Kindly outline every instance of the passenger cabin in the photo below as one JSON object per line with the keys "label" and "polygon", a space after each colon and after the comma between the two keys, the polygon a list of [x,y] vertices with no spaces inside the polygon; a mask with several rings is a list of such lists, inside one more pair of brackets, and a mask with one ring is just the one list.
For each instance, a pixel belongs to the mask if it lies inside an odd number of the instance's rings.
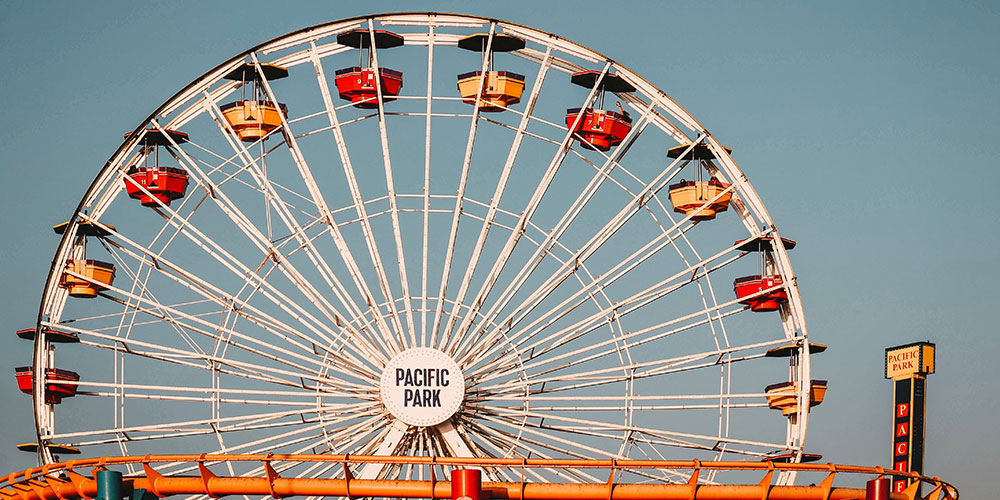
{"label": "passenger cabin", "polygon": [[[337,42],[342,45],[353,47],[359,50],[359,66],[344,68],[336,71],[335,81],[340,97],[345,100],[351,101],[353,106],[365,109],[379,108],[379,93],[382,103],[394,101],[399,94],[403,83],[403,73],[379,66],[376,73],[372,45],[373,38],[375,49],[387,49],[403,45],[404,41],[403,36],[384,30],[377,30],[358,29],[337,35]],[[367,65],[363,57],[367,48]]]}
{"label": "passenger cabin", "polygon": [[494,66],[494,53],[499,52],[509,52],[525,48],[525,40],[510,35],[478,33],[459,39],[458,46],[466,50],[482,52],[485,65],[487,69],[485,76],[482,70],[458,74],[458,89],[465,103],[478,106],[481,112],[500,112],[519,102],[525,86],[524,75],[506,71],[495,71]]}
{"label": "passenger cabin", "polygon": [[[799,386],[797,382],[784,382],[770,385],[765,388],[765,394],[769,408],[779,410],[786,416],[798,413],[798,390]],[[823,402],[828,385],[827,380],[812,380],[809,389],[809,407],[817,406]]]}
{"label": "passenger cabin", "polygon": [[[128,194],[131,198],[136,199],[144,206],[155,207],[162,203],[169,206],[171,201],[181,198],[185,195],[189,180],[187,172],[183,168],[161,166],[159,160],[159,148],[182,144],[188,141],[188,134],[179,131],[173,130],[146,129],[141,139],[145,165],[134,165],[126,171],[125,187]],[[127,132],[126,138],[132,134]],[[152,165],[148,164],[152,157]]]}
{"label": "passenger cabin", "polygon": [[[65,398],[77,395],[77,385],[69,382],[75,382],[79,381],[80,377],[76,372],[65,370],[51,368],[46,370],[46,388],[45,401],[50,404],[59,404]],[[33,368],[29,366],[24,366],[15,368],[15,374],[19,389],[23,392],[30,395],[33,394],[34,384]]]}
{"label": "passenger cabin", "polygon": [[780,305],[787,302],[788,298],[787,293],[782,286],[783,282],[780,275],[755,275],[738,278],[734,281],[734,291],[741,304],[749,305],[751,310],[757,312],[768,312],[778,310]]}
{"label": "passenger cabin", "polygon": [[617,75],[605,74],[602,79],[600,71],[583,71],[572,75],[571,82],[588,89],[596,89],[595,101],[599,108],[595,109],[592,102],[583,108],[567,108],[566,124],[582,147],[595,150],[606,151],[622,142],[631,129],[632,119],[618,102],[619,113],[603,109],[605,92],[624,93],[634,92],[636,88]]}
{"label": "passenger cabin", "polygon": [[[780,274],[775,274],[775,265],[772,253],[775,245],[774,235],[770,234],[766,234],[755,237],[736,241],[734,245],[736,249],[746,252],[757,252],[759,256],[759,274],[737,278],[734,282],[734,291],[740,303],[750,306],[751,310],[757,312],[766,312],[778,310],[781,304],[787,303],[788,299],[787,291]],[[796,247],[796,242],[782,237],[781,242],[786,251]]]}
{"label": "passenger cabin", "polygon": [[[668,149],[667,156],[671,158],[680,158],[683,162],[681,169],[691,163],[693,170],[693,180],[683,180],[669,186],[669,196],[675,212],[683,214],[697,221],[702,221],[714,219],[718,213],[727,210],[732,198],[732,191],[729,184],[723,182],[710,174],[718,169],[711,163],[716,157],[706,143],[694,144],[688,143]],[[705,174],[709,169],[710,180],[704,180]],[[728,152],[732,152],[730,148],[725,148]]]}
{"label": "passenger cabin", "polygon": [[59,286],[68,289],[70,297],[93,298],[101,291],[106,289],[112,285],[115,275],[115,268],[113,264],[95,260],[79,259],[68,259]]}
{"label": "passenger cabin", "polygon": [[264,89],[263,83],[287,77],[289,73],[285,67],[264,63],[259,64],[260,71],[254,63],[245,63],[223,76],[227,79],[240,82],[241,99],[221,106],[220,109],[226,121],[242,142],[255,142],[266,138],[274,131],[281,127],[283,118],[287,113],[287,107],[281,103],[273,102]]}

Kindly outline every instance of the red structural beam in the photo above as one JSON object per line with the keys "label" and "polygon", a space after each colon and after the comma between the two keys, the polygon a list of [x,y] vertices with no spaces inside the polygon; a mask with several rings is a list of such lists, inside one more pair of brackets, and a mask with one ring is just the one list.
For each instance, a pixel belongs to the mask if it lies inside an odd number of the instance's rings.
{"label": "red structural beam", "polygon": [[[623,470],[656,469],[692,470],[692,480],[687,483],[664,484],[648,483],[568,483],[482,482],[482,491],[493,499],[510,500],[629,500],[718,499],[829,500],[866,499],[866,490],[832,486],[836,474],[867,474],[879,477],[895,473],[879,467],[844,466],[840,465],[678,461],[501,459],[440,457],[397,457],[310,455],[152,455],[143,457],[108,457],[69,461],[10,474],[0,485],[1,500],[74,500],[95,498],[98,485],[94,478],[80,474],[77,469],[90,468],[92,477],[99,470],[115,465],[141,464],[146,474],[125,478],[123,491],[144,489],[158,496],[202,494],[214,497],[226,495],[269,495],[276,498],[291,496],[319,496],[452,499],[452,483],[448,481],[333,479],[279,477],[270,464],[276,462],[316,462],[352,464],[373,463],[463,467],[496,467],[517,470],[525,468],[551,468]],[[916,480],[904,493],[892,493],[890,499],[913,500],[919,498],[958,499],[958,490],[939,479],[906,474]],[[758,470],[765,474],[758,484],[740,485],[696,484],[701,470]],[[205,465],[225,462],[262,462],[267,473],[261,477],[237,477],[215,476]],[[774,472],[783,470],[827,473],[826,479],[813,486],[772,486]],[[199,476],[163,476],[149,464],[165,462],[197,464]],[[917,497],[920,482],[928,483],[931,490],[927,497]]]}

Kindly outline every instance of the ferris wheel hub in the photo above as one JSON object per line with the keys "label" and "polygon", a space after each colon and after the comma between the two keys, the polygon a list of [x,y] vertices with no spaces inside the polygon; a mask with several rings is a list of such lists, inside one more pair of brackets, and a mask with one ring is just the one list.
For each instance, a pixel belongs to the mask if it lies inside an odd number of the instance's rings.
{"label": "ferris wheel hub", "polygon": [[464,398],[465,390],[465,380],[460,368],[451,356],[437,349],[421,347],[406,350],[396,355],[385,365],[380,380],[380,397],[389,413],[406,424],[424,427],[435,426],[447,420],[458,411]]}

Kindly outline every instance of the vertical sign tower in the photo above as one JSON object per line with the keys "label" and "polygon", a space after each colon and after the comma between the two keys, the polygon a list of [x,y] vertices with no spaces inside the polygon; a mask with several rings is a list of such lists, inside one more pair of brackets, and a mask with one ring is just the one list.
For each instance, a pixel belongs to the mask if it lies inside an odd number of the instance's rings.
{"label": "vertical sign tower", "polygon": [[[886,348],[885,353],[885,378],[893,380],[894,388],[892,456],[893,469],[904,472],[914,471],[922,474],[924,452],[926,376],[935,371],[935,344],[927,341]],[[898,476],[892,480],[892,492],[903,492],[909,485],[912,480]]]}

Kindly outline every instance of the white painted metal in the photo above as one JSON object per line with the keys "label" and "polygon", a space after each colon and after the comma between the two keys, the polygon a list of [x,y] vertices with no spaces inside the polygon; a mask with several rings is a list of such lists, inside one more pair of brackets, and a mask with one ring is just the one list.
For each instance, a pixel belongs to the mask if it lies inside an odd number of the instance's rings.
{"label": "white painted metal", "polygon": [[[36,327],[34,405],[38,441],[84,447],[84,453],[258,452],[756,460],[790,452],[798,461],[804,449],[808,411],[785,418],[767,406],[762,387],[781,380],[784,362],[790,381],[811,380],[804,310],[787,252],[779,243],[756,271],[781,275],[788,300],[777,314],[753,313],[729,292],[727,279],[754,272],[758,255],[739,251],[737,240],[767,236],[780,241],[776,227],[748,179],[715,137],[661,90],[617,62],[586,47],[530,27],[469,15],[406,13],[336,21],[275,39],[225,62],[194,81],[135,129],[184,129],[192,141],[164,146],[160,156],[191,175],[185,198],[147,208],[125,196],[129,167],[149,162],[138,133],[122,143],[85,193],[58,248],[43,295]],[[436,347],[458,362],[465,380],[465,400],[451,418],[433,427],[408,426],[387,412],[377,387],[384,365],[397,353],[416,347]],[[495,114],[464,103],[453,87],[456,63],[475,60],[456,44],[475,30],[488,33],[479,86],[491,65],[489,50],[499,34],[522,36],[528,45],[494,63],[525,74],[525,100]],[[240,140],[220,109],[224,101],[239,95],[240,84],[221,77],[243,63],[287,65],[289,81],[260,81],[266,100],[289,102],[289,113],[267,137],[250,144]],[[580,104],[571,126],[598,100],[598,90],[570,85],[569,74],[583,70],[619,76],[637,90],[610,96],[636,115],[627,136],[606,152],[584,149],[562,111]],[[672,212],[668,187],[682,177],[686,162],[664,158],[667,148],[700,141],[716,154],[707,172],[732,186],[702,206],[732,194],[731,209],[706,222]],[[404,37],[403,47],[372,50],[377,107],[367,111],[337,100],[334,71],[357,63],[355,49],[336,43],[336,36],[358,28],[373,42],[378,29],[393,29]],[[95,258],[115,263],[116,281],[91,300],[70,297],[59,285],[67,258]],[[46,369],[64,364],[81,373],[76,395],[55,406],[44,401]],[[427,478],[425,469],[373,466],[352,471],[358,477]],[[406,86],[392,101],[381,90],[381,65],[405,68]],[[532,480],[600,480],[589,471],[526,470]],[[308,477],[343,475],[343,468],[318,465],[302,469],[280,467],[281,474]],[[49,328],[77,334],[81,342],[55,346],[40,332]],[[676,471],[630,472],[647,478],[683,482],[689,477]],[[798,346],[790,360],[765,357],[767,350],[790,342]],[[108,231],[103,239],[78,236],[81,221]],[[808,407],[808,384],[799,383],[798,408]],[[46,464],[57,458],[43,445],[38,459]],[[514,480],[501,471],[486,470],[487,477]]]}

